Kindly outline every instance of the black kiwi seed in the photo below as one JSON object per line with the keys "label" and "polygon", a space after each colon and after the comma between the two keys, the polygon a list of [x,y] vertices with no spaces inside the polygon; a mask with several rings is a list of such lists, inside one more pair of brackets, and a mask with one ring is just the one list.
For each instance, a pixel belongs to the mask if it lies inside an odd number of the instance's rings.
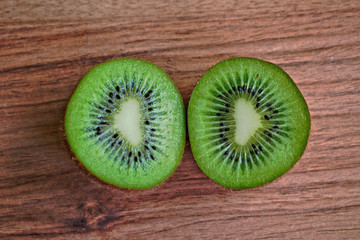
{"label": "black kiwi seed", "polygon": [[145,122],[146,125],[149,125],[150,123],[147,119]]}
{"label": "black kiwi seed", "polygon": [[132,151],[130,151],[128,155],[129,159],[132,155]]}
{"label": "black kiwi seed", "polygon": [[278,129],[280,128],[276,125],[272,128],[277,129]]}
{"label": "black kiwi seed", "polygon": [[152,155],[150,155],[150,157],[153,161],[154,160],[154,156]]}
{"label": "black kiwi seed", "polygon": [[261,152],[263,150],[262,146],[258,146],[258,148]]}
{"label": "black kiwi seed", "polygon": [[134,160],[136,163],[138,160],[138,159],[135,155]]}
{"label": "black kiwi seed", "polygon": [[117,99],[121,99],[120,95],[117,94],[116,97]]}
{"label": "black kiwi seed", "polygon": [[263,90],[261,89],[259,89],[258,92],[258,94],[261,94]]}
{"label": "black kiwi seed", "polygon": [[241,86],[238,86],[238,91],[241,92],[242,88],[241,90]]}
{"label": "black kiwi seed", "polygon": [[257,101],[260,101],[262,98],[259,96],[257,99]]}
{"label": "black kiwi seed", "polygon": [[110,98],[113,98],[113,92],[110,92],[109,95]]}
{"label": "black kiwi seed", "polygon": [[245,85],[244,84],[242,88],[244,92],[245,90],[246,92],[246,88],[247,89]]}
{"label": "black kiwi seed", "polygon": [[266,131],[263,132],[270,137],[274,136],[270,133],[271,132]]}
{"label": "black kiwi seed", "polygon": [[152,90],[150,90],[145,94],[145,98],[149,98],[149,97],[152,92]]}
{"label": "black kiwi seed", "polygon": [[278,110],[274,110],[273,113],[275,114],[279,112]]}
{"label": "black kiwi seed", "polygon": [[151,146],[152,149],[155,150],[157,149],[156,146]]}
{"label": "black kiwi seed", "polygon": [[248,92],[250,95],[251,91],[251,87],[249,87]]}
{"label": "black kiwi seed", "polygon": [[99,131],[102,129],[99,127],[97,127],[96,130]]}
{"label": "black kiwi seed", "polygon": [[223,138],[225,137],[225,134],[220,134],[220,137]]}
{"label": "black kiwi seed", "polygon": [[256,108],[259,108],[260,107],[260,103],[257,103],[256,106]]}
{"label": "black kiwi seed", "polygon": [[141,157],[141,153],[142,152],[138,151],[138,156]]}
{"label": "black kiwi seed", "polygon": [[250,154],[253,155],[254,153],[254,151],[252,150],[250,150]]}
{"label": "black kiwi seed", "polygon": [[148,107],[148,111],[152,111],[154,109],[150,107],[149,109]]}
{"label": "black kiwi seed", "polygon": [[111,104],[113,104],[113,101],[109,99],[108,102]]}
{"label": "black kiwi seed", "polygon": [[118,134],[114,134],[113,137],[113,138],[117,138],[118,136]]}
{"label": "black kiwi seed", "polygon": [[224,126],[224,123],[222,122],[221,121],[220,126]]}
{"label": "black kiwi seed", "polygon": [[266,115],[263,117],[267,120],[270,120],[270,117]]}
{"label": "black kiwi seed", "polygon": [[216,113],[216,116],[221,116],[221,113]]}
{"label": "black kiwi seed", "polygon": [[105,111],[110,114],[111,112],[112,114],[112,111],[108,109]]}
{"label": "black kiwi seed", "polygon": [[218,97],[219,99],[223,99],[223,96],[219,94]]}

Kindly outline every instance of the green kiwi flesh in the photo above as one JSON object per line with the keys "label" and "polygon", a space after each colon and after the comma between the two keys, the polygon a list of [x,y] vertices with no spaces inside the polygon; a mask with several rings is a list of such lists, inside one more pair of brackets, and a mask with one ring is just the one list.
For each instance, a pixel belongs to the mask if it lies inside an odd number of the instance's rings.
{"label": "green kiwi flesh", "polygon": [[146,189],[156,186],[168,178],[176,169],[181,159],[184,150],[186,125],[185,110],[180,94],[170,78],[160,67],[145,61],[133,59],[116,59],[101,64],[91,69],[79,83],[68,104],[65,119],[65,131],[70,147],[77,158],[86,168],[90,172],[103,181],[121,188],[134,189]]}
{"label": "green kiwi flesh", "polygon": [[282,69],[275,65],[261,60],[250,58],[235,58],[220,62],[208,70],[197,84],[191,96],[188,109],[188,123],[190,144],[195,160],[202,171],[214,181],[225,187],[237,189],[256,187],[267,183],[277,178],[286,172],[296,163],[303,153],[307,144],[310,128],[310,114],[306,103],[302,95],[293,81]]}

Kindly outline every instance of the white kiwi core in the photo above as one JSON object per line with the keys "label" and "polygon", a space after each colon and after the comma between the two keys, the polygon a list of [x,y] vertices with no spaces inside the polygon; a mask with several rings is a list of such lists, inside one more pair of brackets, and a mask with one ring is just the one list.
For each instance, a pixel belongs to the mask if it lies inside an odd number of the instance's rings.
{"label": "white kiwi core", "polygon": [[257,113],[252,104],[244,99],[238,99],[235,103],[235,108],[234,115],[233,115],[236,123],[235,136],[235,140],[237,144],[241,145],[245,145],[247,142],[256,131],[256,130],[262,126],[261,122],[261,118],[260,114]]}
{"label": "white kiwi core", "polygon": [[134,99],[130,99],[125,102],[122,105],[119,112],[116,114],[115,118],[114,127],[120,131],[120,132],[131,144],[135,146],[139,144],[141,142],[142,138],[141,130],[140,125],[141,118],[140,107],[138,100]]}

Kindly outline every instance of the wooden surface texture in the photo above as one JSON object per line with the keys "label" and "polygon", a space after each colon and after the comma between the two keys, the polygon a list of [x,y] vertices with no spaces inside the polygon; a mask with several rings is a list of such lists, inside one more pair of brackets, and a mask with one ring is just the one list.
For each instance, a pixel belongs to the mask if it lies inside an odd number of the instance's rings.
{"label": "wooden surface texture", "polygon": [[[360,239],[360,1],[219,1],[211,0],[197,1],[81,1],[66,0],[32,1],[0,1],[0,238],[7,239],[244,239]],[[67,103],[78,83],[87,71],[101,62],[119,57],[128,57],[148,60],[162,67],[174,81],[187,105],[194,86],[209,67],[224,59],[242,56],[255,57],[275,63],[284,69],[295,81],[308,103],[312,119],[311,134],[307,148],[302,158],[287,174],[270,184],[251,190],[233,191],[223,188],[209,180],[196,165],[188,141],[181,164],[168,181],[153,189],[146,191],[128,192],[99,184],[85,176],[73,163],[63,133],[63,120]]]}

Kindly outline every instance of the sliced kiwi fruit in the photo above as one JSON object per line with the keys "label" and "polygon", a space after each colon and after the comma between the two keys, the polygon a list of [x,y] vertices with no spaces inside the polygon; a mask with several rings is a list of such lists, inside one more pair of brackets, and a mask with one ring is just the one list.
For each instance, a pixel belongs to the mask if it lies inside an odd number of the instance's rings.
{"label": "sliced kiwi fruit", "polygon": [[70,147],[77,158],[85,167],[91,173],[103,181],[121,188],[134,189],[146,189],[156,186],[168,178],[178,166],[184,150],[186,125],[185,109],[179,92],[170,78],[160,67],[145,61],[133,59],[116,59],[101,64],[91,69],[79,83],[68,104],[65,120],[65,131]]}
{"label": "sliced kiwi fruit", "polygon": [[225,187],[237,189],[256,187],[267,183],[277,178],[286,172],[296,163],[303,153],[307,144],[310,128],[310,114],[306,103],[302,95],[293,81],[282,69],[275,65],[261,60],[250,58],[235,58],[220,62],[208,70],[197,84],[191,96],[188,109],[188,117],[189,137],[192,151],[195,159],[202,171],[214,181]]}

